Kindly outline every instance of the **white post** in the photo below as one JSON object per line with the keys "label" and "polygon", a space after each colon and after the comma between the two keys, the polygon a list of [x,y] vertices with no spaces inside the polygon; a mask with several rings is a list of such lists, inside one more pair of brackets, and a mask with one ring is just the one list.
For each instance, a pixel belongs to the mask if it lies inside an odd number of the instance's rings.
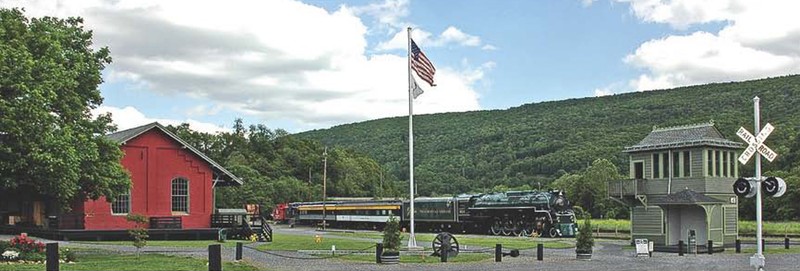
{"label": "white post", "polygon": [[411,65],[411,27],[407,27],[408,41],[408,81],[409,89],[408,87],[409,110],[409,134],[408,138],[409,144],[409,171],[410,193],[410,230],[408,244],[408,248],[416,248],[417,246],[415,238],[414,211],[414,177],[413,142],[413,97]]}
{"label": "white post", "polygon": [[323,155],[324,157],[324,161],[323,182],[323,204],[322,202],[323,208],[323,221],[322,228],[324,232],[326,229],[326,200],[327,191],[326,187],[327,165],[327,146],[325,146]]}
{"label": "white post", "polygon": [[[757,250],[756,254],[751,259],[751,264],[758,270],[763,270],[765,263],[765,259],[763,255],[762,246],[762,208],[761,185],[761,154],[757,152],[755,154],[755,178],[757,182],[756,188],[756,209],[757,231],[757,245],[756,243]],[[754,115],[755,123],[754,134],[758,135],[760,131],[760,107],[759,103],[760,99],[757,96],[753,98],[754,104]],[[763,143],[762,141],[757,143]]]}

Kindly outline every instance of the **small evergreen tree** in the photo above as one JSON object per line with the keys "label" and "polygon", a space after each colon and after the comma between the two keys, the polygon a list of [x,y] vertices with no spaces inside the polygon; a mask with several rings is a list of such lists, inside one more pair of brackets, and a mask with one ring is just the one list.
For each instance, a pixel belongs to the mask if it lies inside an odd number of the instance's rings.
{"label": "small evergreen tree", "polygon": [[149,238],[148,231],[145,227],[148,221],[147,217],[143,215],[139,214],[128,214],[125,219],[130,222],[134,222],[135,224],[134,228],[130,229],[128,231],[133,240],[133,244],[136,248],[136,253],[138,259],[140,254],[140,249],[146,245],[147,238]]}
{"label": "small evergreen tree", "polygon": [[586,215],[584,219],[583,225],[579,228],[579,232],[576,238],[576,253],[585,254],[591,254],[594,242],[591,230],[590,216]]}
{"label": "small evergreen tree", "polygon": [[383,236],[383,240],[384,252],[388,252],[390,251],[395,252],[399,251],[399,248],[402,237],[400,234],[400,227],[398,219],[391,215],[385,226]]}

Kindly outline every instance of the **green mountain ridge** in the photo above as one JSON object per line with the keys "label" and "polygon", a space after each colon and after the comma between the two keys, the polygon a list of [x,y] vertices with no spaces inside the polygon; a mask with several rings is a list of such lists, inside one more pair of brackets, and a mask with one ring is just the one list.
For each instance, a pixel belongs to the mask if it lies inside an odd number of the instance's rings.
{"label": "green mountain ridge", "polygon": [[[531,187],[544,186],[565,173],[582,171],[596,159],[604,158],[613,162],[624,176],[628,173],[628,158],[621,150],[640,141],[655,127],[686,125],[712,121],[729,140],[740,141],[735,134],[740,125],[753,132],[753,96],[761,97],[761,124],[771,123],[776,129],[766,143],[780,155],[771,163],[764,163],[765,170],[788,170],[797,165],[797,134],[800,123],[800,102],[800,75],[787,76],[740,82],[716,83],[663,90],[618,94],[610,96],[582,98],[526,104],[508,109],[420,115],[414,115],[415,178],[420,196],[450,194],[486,190],[501,184],[510,187],[526,185]],[[377,160],[386,172],[402,180],[408,180],[408,128],[407,117],[395,117],[336,126],[328,129],[310,131],[297,134],[301,138],[316,140],[330,146],[343,146],[366,154]],[[752,162],[741,170],[745,175],[752,171]]]}

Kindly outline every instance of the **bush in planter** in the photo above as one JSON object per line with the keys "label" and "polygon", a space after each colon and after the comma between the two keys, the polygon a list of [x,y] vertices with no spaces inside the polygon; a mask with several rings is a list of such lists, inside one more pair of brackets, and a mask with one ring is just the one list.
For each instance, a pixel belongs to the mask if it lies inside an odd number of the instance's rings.
{"label": "bush in planter", "polygon": [[591,254],[594,242],[591,230],[591,224],[589,216],[585,216],[583,224],[580,226],[578,235],[576,237],[576,254]]}
{"label": "bush in planter", "polygon": [[399,250],[400,244],[402,237],[400,234],[400,227],[398,219],[391,215],[384,228],[383,239],[383,255],[399,255]]}

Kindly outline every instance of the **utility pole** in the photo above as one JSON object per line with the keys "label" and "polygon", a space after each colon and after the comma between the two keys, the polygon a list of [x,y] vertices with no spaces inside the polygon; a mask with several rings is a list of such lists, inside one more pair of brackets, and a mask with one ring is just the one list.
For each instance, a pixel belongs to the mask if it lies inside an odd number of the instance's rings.
{"label": "utility pole", "polygon": [[326,230],[326,197],[327,193],[326,191],[327,161],[327,146],[326,148],[325,146],[323,155],[324,159],[323,160],[324,164],[323,175],[323,223],[322,228],[323,226],[323,231]]}

